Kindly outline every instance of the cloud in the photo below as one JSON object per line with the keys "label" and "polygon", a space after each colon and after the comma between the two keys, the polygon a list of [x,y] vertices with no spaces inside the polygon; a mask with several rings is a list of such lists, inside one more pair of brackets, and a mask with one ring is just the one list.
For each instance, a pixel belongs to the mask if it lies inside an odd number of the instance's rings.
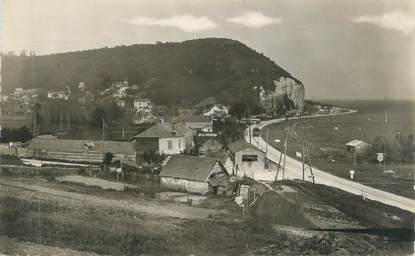
{"label": "cloud", "polygon": [[413,31],[415,30],[415,16],[411,16],[403,13],[399,11],[393,11],[393,12],[382,14],[384,15],[375,16],[365,15],[353,18],[354,23],[368,23],[382,28],[400,31],[405,35],[409,35]]}
{"label": "cloud", "polygon": [[200,17],[196,17],[190,14],[185,14],[183,15],[177,15],[166,18],[162,18],[160,19],[142,16],[132,18],[123,20],[123,21],[134,25],[149,26],[154,26],[173,27],[178,28],[186,32],[191,33],[213,29],[217,27],[217,24],[205,16]]}
{"label": "cloud", "polygon": [[274,24],[280,23],[282,19],[266,16],[260,12],[246,12],[239,16],[228,18],[225,20],[228,22],[237,24],[252,28],[258,28]]}

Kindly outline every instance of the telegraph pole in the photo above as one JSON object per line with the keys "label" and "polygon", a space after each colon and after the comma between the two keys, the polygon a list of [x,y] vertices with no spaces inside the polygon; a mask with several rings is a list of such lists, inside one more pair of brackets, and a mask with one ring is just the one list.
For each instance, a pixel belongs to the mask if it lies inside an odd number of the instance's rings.
{"label": "telegraph pole", "polygon": [[305,142],[303,139],[302,144],[302,179],[304,183],[305,180]]}
{"label": "telegraph pole", "polygon": [[285,173],[286,161],[287,150],[288,144],[288,133],[287,136],[285,138],[284,147],[284,151],[283,166],[282,179],[286,178],[285,177]]}
{"label": "telegraph pole", "polygon": [[102,119],[102,141],[106,140],[105,139],[105,125],[104,116]]}
{"label": "telegraph pole", "polygon": [[[0,141],[2,137],[2,129],[1,122],[2,112],[1,113],[2,108],[1,110],[2,104],[2,88],[1,73],[1,55],[0,58]],[[1,173],[1,169],[0,171]]]}
{"label": "telegraph pole", "polygon": [[62,123],[63,119],[62,114],[62,99],[59,99],[60,103],[60,130],[61,132],[63,128],[62,127]]}
{"label": "telegraph pole", "polygon": [[267,128],[266,137],[266,147],[265,162],[264,161],[265,166],[263,167],[268,168],[268,162],[267,164],[268,156],[268,137],[269,139],[268,132],[269,132]]}

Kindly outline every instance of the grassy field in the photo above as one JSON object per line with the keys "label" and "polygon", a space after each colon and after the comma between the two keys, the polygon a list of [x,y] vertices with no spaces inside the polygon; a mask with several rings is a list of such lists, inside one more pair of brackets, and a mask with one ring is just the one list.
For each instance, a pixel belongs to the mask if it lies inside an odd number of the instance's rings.
{"label": "grassy field", "polygon": [[[1,175],[0,180],[0,236],[11,238],[14,245],[20,242],[25,246],[34,246],[39,250],[46,250],[43,255],[48,255],[49,247],[101,254],[120,255],[252,255],[285,255],[289,253],[297,255],[358,255],[362,254],[389,255],[393,252],[397,255],[403,255],[411,250],[411,243],[404,241],[390,241],[388,237],[364,233],[352,234],[346,232],[328,231],[319,231],[317,226],[308,221],[303,215],[303,208],[273,192],[268,192],[250,211],[248,217],[242,219],[241,210],[230,198],[212,197],[202,207],[194,207],[159,201],[141,193],[109,191],[98,188],[79,185],[58,183],[50,179],[35,176]],[[338,199],[337,193],[332,193],[332,188],[314,190],[306,187],[308,195],[311,190],[318,196],[322,196],[317,192],[334,194],[330,201]],[[301,231],[299,236],[288,232],[291,226],[313,229],[309,231]],[[0,252],[13,254],[13,247],[0,244]],[[392,212],[393,216],[397,215],[405,219],[399,212]],[[375,211],[383,212],[381,204]],[[380,219],[389,216],[378,215]],[[296,185],[288,184],[298,190]],[[283,229],[281,225],[290,225]],[[355,215],[360,218],[368,216]],[[384,220],[380,226],[386,225]],[[364,205],[358,205],[363,209]]]}
{"label": "grassy field", "polygon": [[[348,178],[350,169],[356,170],[355,180],[362,183],[401,195],[413,198],[415,197],[413,190],[415,165],[411,164],[386,163],[386,170],[393,170],[395,174],[385,174],[382,167],[371,161],[358,161],[355,167],[352,161],[347,155],[345,151],[345,144],[350,141],[356,139],[371,143],[376,136],[390,136],[389,131],[400,131],[402,135],[415,134],[415,104],[408,102],[391,102],[389,105],[388,125],[384,123],[385,116],[383,102],[368,102],[346,102],[345,107],[357,109],[357,113],[339,116],[322,117],[303,119],[296,129],[297,135],[306,137],[307,145],[311,151],[312,162],[313,166],[341,177]],[[285,128],[289,125],[287,121],[282,123],[269,125],[262,130],[261,136],[265,138],[268,130],[270,144],[277,149],[282,149],[282,143],[275,142],[276,139],[283,141]],[[302,152],[302,144],[290,136],[288,146],[288,155],[295,157],[295,152]],[[292,124],[299,122],[293,121]]]}

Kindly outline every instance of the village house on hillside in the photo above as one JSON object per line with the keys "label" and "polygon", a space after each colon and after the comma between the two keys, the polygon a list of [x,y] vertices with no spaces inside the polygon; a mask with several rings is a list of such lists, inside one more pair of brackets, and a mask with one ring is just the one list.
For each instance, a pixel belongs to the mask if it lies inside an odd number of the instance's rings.
{"label": "village house on hillside", "polygon": [[92,163],[102,162],[105,153],[110,152],[114,154],[114,158],[122,161],[125,163],[132,165],[136,165],[136,154],[134,142],[108,141],[75,140],[67,139],[59,139],[52,137],[43,136],[31,140],[28,147],[33,153],[35,156],[47,159],[66,160],[76,162],[94,162]]}
{"label": "village house on hillside", "polygon": [[135,97],[133,104],[133,106],[137,113],[138,112],[142,111],[145,112],[152,112],[153,106],[150,99],[136,98]]}
{"label": "village house on hillside", "polygon": [[51,90],[53,91],[48,91],[47,93],[47,97],[50,99],[61,99],[68,100],[70,96],[70,94],[65,92],[64,90]]}
{"label": "village house on hillside", "polygon": [[212,120],[222,120],[226,119],[229,115],[229,111],[228,111],[227,107],[221,104],[217,104],[208,109],[205,110],[207,111],[203,113],[203,115],[208,117]]}
{"label": "village house on hillside", "polygon": [[199,132],[211,132],[213,131],[212,122],[209,117],[201,115],[191,115],[185,119],[185,126],[193,130],[195,134]]}
{"label": "village house on hillside", "polygon": [[200,113],[204,113],[211,108],[217,104],[219,104],[215,97],[208,97],[206,98],[200,102],[193,106],[193,109]]}
{"label": "village house on hillside", "polygon": [[223,166],[220,160],[212,158],[202,158],[193,156],[179,155],[175,155],[170,158],[168,162],[163,168],[160,174],[160,180],[161,186],[172,189],[194,193],[204,194],[211,193],[215,194],[219,193],[222,194],[232,189],[228,180],[229,175]]}
{"label": "village house on hillside", "polygon": [[193,145],[193,131],[183,126],[179,125],[173,125],[166,123],[158,123],[138,135],[134,136],[137,152],[143,153],[150,150],[158,151],[162,153],[170,155],[179,154],[192,147]]}
{"label": "village house on hillside", "polygon": [[255,172],[255,170],[262,170],[265,168],[266,158],[265,152],[264,152],[253,145],[243,140],[239,140],[228,145],[228,147],[231,154],[232,162],[233,160],[235,170],[239,176],[245,175],[249,176]]}

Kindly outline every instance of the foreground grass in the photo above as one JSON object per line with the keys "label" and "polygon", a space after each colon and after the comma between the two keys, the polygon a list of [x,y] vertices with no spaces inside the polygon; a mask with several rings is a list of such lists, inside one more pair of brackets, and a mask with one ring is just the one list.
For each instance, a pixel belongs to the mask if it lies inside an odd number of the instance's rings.
{"label": "foreground grass", "polygon": [[[293,236],[279,229],[278,225],[287,225],[310,229],[317,229],[302,214],[302,208],[282,198],[274,192],[267,193],[244,219],[235,214],[224,215],[199,219],[182,219],[156,216],[123,210],[112,207],[103,207],[85,204],[81,208],[79,203],[64,202],[44,194],[35,192],[29,197],[18,197],[19,189],[3,187],[0,196],[0,234],[21,241],[25,241],[43,245],[113,255],[246,255],[299,255],[303,254],[314,255],[368,255],[404,255],[409,253],[413,244],[403,241],[392,243],[382,236],[366,234],[348,234],[335,231],[314,231],[314,236]],[[328,189],[311,186],[303,188],[309,193],[324,197],[325,194],[332,194],[327,200],[340,200],[348,202],[352,199],[347,194],[335,193]],[[354,208],[372,207],[372,205],[354,204],[341,204],[337,206],[354,213]],[[113,198],[125,197],[129,200],[134,200],[129,193],[119,192],[110,192],[109,195]],[[85,192],[107,196],[107,192],[94,188],[88,188]],[[369,216],[362,210],[354,214],[364,222]],[[403,222],[399,224],[404,226],[410,221],[409,217],[396,212]],[[374,214],[382,208],[375,208],[367,214]],[[222,200],[214,202],[210,206],[221,205]],[[66,190],[69,185],[52,184],[54,186],[63,186]],[[379,222],[379,227],[383,227],[388,223]],[[389,214],[394,213],[392,208]]]}

